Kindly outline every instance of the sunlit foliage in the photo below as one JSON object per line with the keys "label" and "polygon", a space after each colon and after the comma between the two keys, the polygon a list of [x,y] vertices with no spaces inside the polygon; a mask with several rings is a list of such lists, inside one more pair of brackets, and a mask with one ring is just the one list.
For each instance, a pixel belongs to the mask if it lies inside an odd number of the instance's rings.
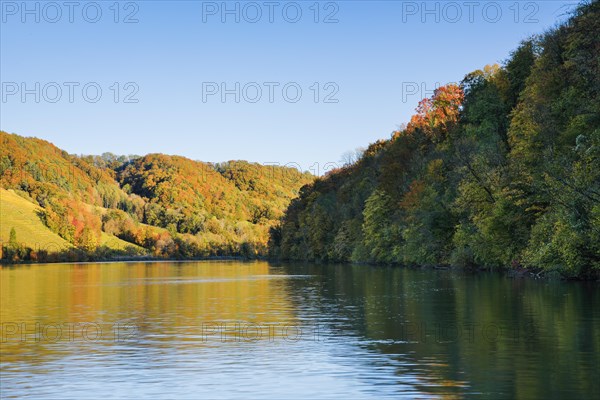
{"label": "sunlit foliage", "polygon": [[[182,157],[155,154],[144,156],[118,156],[106,153],[101,156],[80,156],[70,155],[46,141],[0,132],[0,183],[2,188],[14,190],[41,208],[37,215],[46,227],[74,246],[78,253],[60,251],[59,258],[68,259],[106,258],[112,255],[140,255],[140,249],[145,249],[148,256],[186,258],[216,256],[233,256],[257,257],[266,255],[269,229],[281,218],[291,198],[297,196],[300,187],[312,181],[312,176],[292,168],[265,166],[239,161],[232,161],[216,165],[193,161]],[[102,243],[106,235],[126,241],[132,245],[127,251],[106,248]],[[12,251],[15,246],[8,245],[6,250],[12,261],[31,258],[28,253]]]}

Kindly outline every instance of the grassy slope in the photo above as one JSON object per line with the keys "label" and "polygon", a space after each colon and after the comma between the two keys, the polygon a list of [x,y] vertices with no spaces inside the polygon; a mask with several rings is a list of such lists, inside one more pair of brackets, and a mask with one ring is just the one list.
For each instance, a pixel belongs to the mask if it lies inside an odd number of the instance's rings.
{"label": "grassy slope", "polygon": [[2,242],[8,242],[10,231],[14,226],[17,236],[17,241],[35,249],[41,248],[46,249],[58,249],[70,248],[73,246],[46,227],[40,219],[37,213],[42,209],[37,205],[18,195],[12,190],[7,190],[0,187],[0,238]]}
{"label": "grassy slope", "polygon": [[[12,190],[7,190],[0,187],[0,242],[8,242],[11,228],[15,228],[18,242],[34,249],[42,248],[47,249],[59,250],[72,247],[72,245],[46,227],[42,222],[37,214],[41,207],[18,195]],[[116,250],[121,250],[127,247],[139,247],[103,232],[101,244]]]}
{"label": "grassy slope", "polygon": [[123,240],[115,236],[102,232],[101,241],[101,246],[106,246],[111,249],[116,250],[124,250],[133,247],[141,251],[145,251],[143,248],[137,245]]}

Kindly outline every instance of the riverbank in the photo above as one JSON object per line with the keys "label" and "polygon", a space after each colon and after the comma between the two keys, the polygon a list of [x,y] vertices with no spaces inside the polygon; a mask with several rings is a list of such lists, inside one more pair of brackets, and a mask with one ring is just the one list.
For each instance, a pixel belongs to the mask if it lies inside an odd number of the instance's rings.
{"label": "riverbank", "polygon": [[[511,279],[527,279],[549,281],[565,281],[600,282],[600,272],[591,276],[566,276],[555,270],[551,271],[546,271],[540,268],[534,269],[527,269],[522,267],[514,268],[493,268],[477,267],[467,268],[444,265],[410,265],[375,263],[314,263],[322,265],[361,265],[369,267],[383,266],[421,270],[438,270],[451,271],[457,273],[477,274],[494,272]],[[105,263],[128,262],[182,262],[205,261],[238,261],[242,262],[253,261],[268,261],[277,264],[285,261],[259,256],[250,257],[242,256],[213,256],[186,258],[168,258],[152,256],[115,256],[113,257],[83,257],[68,259],[41,260],[37,261],[30,260],[13,262],[6,260],[0,260],[0,268],[7,266],[64,263]],[[307,262],[286,260],[285,262],[304,264]]]}
{"label": "riverbank", "polygon": [[265,258],[257,257],[252,258],[239,256],[213,256],[190,258],[167,258],[148,256],[116,256],[118,257],[96,258],[92,257],[88,258],[71,259],[45,260],[36,261],[29,260],[13,262],[6,260],[0,260],[0,267],[5,266],[25,265],[46,264],[75,263],[100,263],[123,262],[180,262],[203,261],[245,261],[266,260]]}
{"label": "riverbank", "polygon": [[[527,279],[549,281],[553,280],[591,282],[600,282],[600,271],[597,271],[595,275],[589,276],[567,276],[563,275],[557,270],[548,271],[541,268],[532,268],[528,269],[521,266],[516,268],[512,267],[498,268],[490,268],[479,266],[474,266],[469,268],[447,265],[406,265],[394,263],[320,263],[315,264],[324,265],[361,265],[375,267],[388,267],[403,268],[415,270],[431,270],[450,271],[456,273],[478,275],[476,274],[495,273],[513,279]],[[277,263],[308,263],[304,261],[276,260]]]}

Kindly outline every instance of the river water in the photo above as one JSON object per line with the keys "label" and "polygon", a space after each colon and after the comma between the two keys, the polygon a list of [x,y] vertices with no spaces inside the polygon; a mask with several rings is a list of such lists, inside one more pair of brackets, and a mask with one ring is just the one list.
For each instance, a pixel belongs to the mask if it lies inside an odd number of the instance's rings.
{"label": "river water", "polygon": [[511,279],[495,274],[472,275],[446,271],[386,267],[225,262],[59,264],[5,267],[0,270],[1,373],[0,392],[1,398],[208,398],[371,398],[394,397],[425,398],[482,396],[492,398],[600,398],[600,286],[596,283],[569,283]]}

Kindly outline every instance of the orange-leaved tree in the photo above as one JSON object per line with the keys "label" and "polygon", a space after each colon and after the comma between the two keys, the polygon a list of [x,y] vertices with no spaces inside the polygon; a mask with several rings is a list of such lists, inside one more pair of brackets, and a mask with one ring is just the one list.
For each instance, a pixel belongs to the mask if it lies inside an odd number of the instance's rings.
{"label": "orange-leaved tree", "polygon": [[432,97],[423,99],[419,104],[416,110],[418,112],[412,118],[406,129],[407,133],[411,133],[417,130],[422,130],[428,135],[434,137],[447,130],[450,125],[457,122],[459,117],[460,108],[464,99],[464,92],[457,84],[449,84],[436,89]]}

